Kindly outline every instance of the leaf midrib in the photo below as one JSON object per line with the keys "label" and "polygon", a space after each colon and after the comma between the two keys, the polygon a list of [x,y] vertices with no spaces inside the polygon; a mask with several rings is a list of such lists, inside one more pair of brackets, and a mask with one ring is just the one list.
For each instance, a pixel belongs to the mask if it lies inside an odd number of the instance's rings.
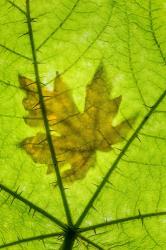
{"label": "leaf midrib", "polygon": [[[102,182],[99,186],[97,194],[97,196],[95,196],[95,200],[93,197],[93,203],[91,198],[88,208],[88,210],[86,213],[82,213],[76,224],[78,226],[81,224],[87,213],[92,206],[94,201],[96,200],[99,194],[103,187],[106,183],[110,175],[114,170],[118,164],[122,157],[133,141],[137,136],[139,132],[143,127],[156,109],[162,101],[164,98],[166,94],[166,91],[164,91],[160,97],[158,99],[144,118],[133,134],[129,139],[128,141],[122,150],[122,151],[115,161],[112,166],[109,170],[107,174],[105,176]],[[163,57],[163,54],[160,46],[158,46],[159,44],[158,40],[155,34],[155,32],[153,28],[153,23],[152,25],[152,34],[157,47],[164,62],[166,65],[165,57]],[[40,87],[40,79],[38,69],[37,57],[34,61],[34,68],[37,67],[37,69],[35,69],[36,81],[39,85]],[[26,14],[27,16],[28,24],[31,24],[31,17]],[[151,9],[151,0],[149,0],[149,5]],[[141,216],[137,216],[138,219],[141,219]],[[160,212],[164,215],[165,215],[165,212]],[[153,215],[156,216],[154,215],[158,216],[158,213],[157,213]],[[42,90],[41,93],[39,97],[42,96]],[[104,222],[102,226],[106,226]],[[44,115],[47,119],[47,115],[45,114]],[[10,2],[12,1],[8,0],[9,3],[12,3]],[[49,125],[47,123],[48,127],[49,129]],[[31,44],[32,46],[32,42],[31,40]],[[34,51],[36,51],[35,49],[34,47]],[[33,35],[33,31],[32,34],[30,35]],[[151,15],[150,13],[149,17]],[[28,0],[26,1],[29,2]],[[51,133],[50,136],[51,138]],[[111,226],[111,221],[110,224]]]}
{"label": "leaf midrib", "polygon": [[38,64],[36,51],[34,38],[33,33],[32,25],[33,19],[31,18],[30,11],[30,4],[29,0],[26,0],[26,15],[27,21],[28,31],[30,42],[32,53],[34,69],[35,76],[35,80],[37,87],[39,99],[39,102],[43,119],[46,134],[46,138],[48,143],[49,148],[51,157],[56,175],[57,181],[58,186],[60,191],[63,204],[66,215],[67,220],[69,225],[72,225],[72,221],[71,214],[66,196],[65,191],[63,184],[58,166],[58,162],[56,156],[56,154],[51,135],[47,116],[47,112],[42,91],[40,78]]}

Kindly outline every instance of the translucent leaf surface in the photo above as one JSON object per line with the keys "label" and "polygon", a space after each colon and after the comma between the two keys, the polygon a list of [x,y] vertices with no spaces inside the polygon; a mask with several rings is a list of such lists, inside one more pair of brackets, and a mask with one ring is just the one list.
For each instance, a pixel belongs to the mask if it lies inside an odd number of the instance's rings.
{"label": "translucent leaf surface", "polygon": [[[166,249],[165,233],[166,229],[166,170],[166,134],[165,87],[166,49],[165,45],[166,27],[166,0],[118,0],[94,0],[90,1],[76,0],[48,1],[30,0],[22,1],[0,0],[0,23],[1,27],[0,44],[0,160],[1,169],[0,174],[0,248],[9,249],[60,249],[64,250],[77,249],[81,250],[86,249]],[[39,155],[37,149],[40,144],[44,148]]]}

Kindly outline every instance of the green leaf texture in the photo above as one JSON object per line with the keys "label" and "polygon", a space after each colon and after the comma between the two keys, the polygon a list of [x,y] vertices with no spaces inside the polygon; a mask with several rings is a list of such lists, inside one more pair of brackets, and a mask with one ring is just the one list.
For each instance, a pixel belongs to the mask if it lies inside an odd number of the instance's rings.
{"label": "green leaf texture", "polygon": [[[166,130],[165,89],[166,79],[165,75],[166,63],[166,0],[160,0],[58,0],[0,0],[0,154],[0,249],[47,250],[57,249],[66,250],[74,249],[82,250],[86,249],[149,250],[166,250],[166,184]],[[90,168],[85,178],[69,184],[63,182],[56,160],[56,151],[52,144],[52,137],[47,118],[44,111],[45,103],[41,90],[43,85],[51,89],[55,77],[58,72],[67,84],[79,111],[83,112],[85,103],[86,87],[91,81],[101,61],[108,75],[108,85],[112,99],[122,95],[122,100],[118,114],[113,122],[115,126],[122,121],[131,117],[136,117],[129,135],[123,141],[112,146],[112,150],[108,152],[97,152],[95,165]],[[33,80],[37,84],[39,96],[39,102],[45,127],[42,132],[46,133],[52,160],[55,170],[53,174],[47,174],[47,165],[35,163],[31,158],[21,147],[21,143],[24,139],[36,135],[41,129],[28,126],[25,122],[24,118],[27,114],[22,103],[25,93],[19,84],[18,75],[22,75]]]}

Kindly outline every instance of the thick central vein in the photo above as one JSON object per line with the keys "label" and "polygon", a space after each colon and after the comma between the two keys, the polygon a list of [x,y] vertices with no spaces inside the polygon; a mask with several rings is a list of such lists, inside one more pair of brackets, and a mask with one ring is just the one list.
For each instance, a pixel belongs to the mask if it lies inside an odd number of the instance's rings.
{"label": "thick central vein", "polygon": [[120,161],[122,157],[128,149],[129,147],[137,136],[140,131],[144,126],[147,121],[151,116],[156,109],[165,97],[166,95],[166,90],[165,90],[154,104],[150,110],[143,119],[138,126],[135,131],[131,136],[125,145],[120,153],[111,166],[96,190],[87,204],[82,213],[78,219],[75,225],[75,227],[79,227],[88,213],[91,208],[93,208],[93,205],[103,188],[107,182],[109,178],[116,168]]}
{"label": "thick central vein", "polygon": [[29,0],[26,0],[26,9],[27,13],[26,14],[28,29],[28,31],[30,42],[32,53],[33,61],[35,76],[36,79],[35,79],[38,91],[39,99],[40,106],[43,118],[44,125],[46,133],[47,140],[51,156],[56,175],[57,179],[57,182],[61,195],[65,211],[67,220],[69,225],[72,225],[72,222],[71,215],[67,199],[62,181],[60,173],[58,166],[58,162],[56,156],[56,154],[51,135],[50,131],[49,124],[47,116],[47,112],[42,91],[40,78],[36,51],[33,33],[32,27],[32,23],[30,23],[34,20],[31,18],[30,11],[30,5]]}

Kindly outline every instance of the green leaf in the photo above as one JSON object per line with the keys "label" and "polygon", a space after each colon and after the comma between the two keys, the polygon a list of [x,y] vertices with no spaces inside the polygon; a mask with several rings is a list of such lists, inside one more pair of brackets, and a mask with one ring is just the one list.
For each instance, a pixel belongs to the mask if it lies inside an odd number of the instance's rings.
{"label": "green leaf", "polygon": [[[1,168],[0,177],[0,249],[60,249],[64,250],[77,249],[156,249],[166,249],[165,233],[166,229],[166,186],[166,158],[165,154],[166,144],[165,78],[166,58],[165,36],[166,32],[166,4],[164,0],[118,0],[94,0],[90,1],[76,0],[60,0],[56,1],[34,0],[21,1],[17,0],[0,0],[0,23],[1,27],[0,50],[0,146],[0,163]],[[56,145],[53,141],[55,136],[61,136],[60,132],[52,130],[47,116],[48,108],[42,89],[52,92],[55,76],[61,76],[67,86],[77,111],[82,115],[86,106],[94,105],[94,96],[89,92],[88,103],[86,97],[95,72],[102,63],[107,76],[107,85],[108,91],[104,93],[101,86],[97,96],[100,117],[104,117],[102,132],[106,126],[109,135],[108,123],[109,119],[105,112],[109,113],[109,103],[121,96],[121,103],[113,120],[113,126],[120,130],[119,124],[134,117],[134,122],[130,122],[130,130],[128,134],[124,132],[122,140],[117,140],[106,153],[96,148],[96,159],[88,170],[86,174],[69,183],[63,180],[56,152]],[[54,171],[47,173],[48,164],[36,163],[26,152],[23,147],[22,142],[40,133],[45,135],[51,167]],[[25,86],[20,86],[19,79],[20,75],[30,79],[34,84],[43,126],[31,126],[35,121],[28,123],[27,119],[28,113],[25,107]],[[103,107],[99,100],[104,100],[107,95],[107,101]],[[59,82],[58,90],[63,90],[64,86]],[[67,169],[71,167],[70,162],[63,167]],[[78,135],[77,141],[82,140]],[[102,82],[98,81],[98,88]],[[98,115],[95,109],[95,117]]]}

